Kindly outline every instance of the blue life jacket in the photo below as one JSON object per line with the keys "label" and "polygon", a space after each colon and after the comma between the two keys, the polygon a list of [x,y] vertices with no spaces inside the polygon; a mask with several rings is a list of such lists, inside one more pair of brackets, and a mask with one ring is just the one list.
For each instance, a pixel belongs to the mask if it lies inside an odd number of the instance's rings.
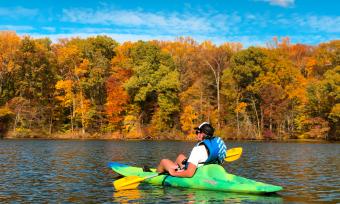
{"label": "blue life jacket", "polygon": [[205,139],[196,145],[205,145],[208,151],[208,158],[204,163],[204,164],[215,163],[221,164],[223,163],[226,156],[226,150],[227,150],[226,146],[224,142],[220,137],[215,136],[207,139]]}

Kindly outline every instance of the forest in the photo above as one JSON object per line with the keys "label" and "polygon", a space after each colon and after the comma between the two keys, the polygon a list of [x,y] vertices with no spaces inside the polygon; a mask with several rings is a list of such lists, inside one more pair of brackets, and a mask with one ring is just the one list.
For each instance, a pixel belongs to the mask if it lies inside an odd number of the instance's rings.
{"label": "forest", "polygon": [[241,43],[229,42],[217,45],[210,41],[198,42],[189,37],[180,37],[173,41],[144,41],[119,43],[110,37],[100,35],[83,39],[78,37],[63,39],[53,42],[48,38],[34,38],[30,36],[21,36],[11,31],[0,31],[0,138],[25,138],[122,139],[161,139],[194,140],[195,136],[193,129],[203,121],[209,121],[215,128],[215,133],[225,139],[242,140],[284,140],[295,139],[340,140],[340,40],[335,40],[317,45],[291,44],[288,37],[280,39],[274,37],[263,47],[243,47]]}

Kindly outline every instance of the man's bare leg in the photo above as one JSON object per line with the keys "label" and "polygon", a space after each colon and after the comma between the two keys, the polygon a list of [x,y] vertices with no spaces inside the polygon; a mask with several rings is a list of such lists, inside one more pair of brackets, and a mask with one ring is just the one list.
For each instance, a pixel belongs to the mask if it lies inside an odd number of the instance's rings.
{"label": "man's bare leg", "polygon": [[166,172],[168,172],[170,168],[171,169],[177,169],[178,165],[172,161],[168,159],[162,159],[160,163],[157,168],[157,172],[161,173]]}

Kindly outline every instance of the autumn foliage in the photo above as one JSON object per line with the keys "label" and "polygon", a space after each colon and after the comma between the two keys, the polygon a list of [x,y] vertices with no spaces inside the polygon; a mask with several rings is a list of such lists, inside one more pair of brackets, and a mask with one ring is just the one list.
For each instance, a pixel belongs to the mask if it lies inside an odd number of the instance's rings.
{"label": "autumn foliage", "polygon": [[179,38],[174,41],[127,42],[120,44],[106,35],[86,38],[61,39],[53,44],[48,38],[34,39],[29,36],[20,37],[15,32],[3,31],[0,35],[0,129],[0,134],[8,132],[15,137],[46,137],[57,134],[75,133],[88,136],[115,135],[121,138],[147,138],[194,139],[193,128],[202,121],[210,121],[216,128],[216,133],[225,138],[236,139],[290,139],[294,138],[317,139],[339,139],[340,109],[340,41],[336,40],[315,45],[291,44],[289,38],[280,39],[275,38],[264,47],[256,47],[242,48],[241,43],[226,43],[216,45],[209,41],[199,43],[191,38]]}

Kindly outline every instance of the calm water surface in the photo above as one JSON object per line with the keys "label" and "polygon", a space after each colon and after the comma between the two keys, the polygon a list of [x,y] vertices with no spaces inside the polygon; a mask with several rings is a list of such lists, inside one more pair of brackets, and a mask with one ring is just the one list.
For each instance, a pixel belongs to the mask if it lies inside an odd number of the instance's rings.
{"label": "calm water surface", "polygon": [[260,181],[283,186],[284,190],[276,195],[268,196],[257,196],[198,190],[153,186],[146,184],[141,184],[137,190],[114,192],[112,182],[118,177],[106,166],[108,161],[116,161],[133,165],[141,166],[145,165],[156,166],[159,160],[164,157],[174,159],[178,153],[190,151],[194,143],[186,142],[171,142],[137,141],[130,142],[118,141],[85,141],[63,140],[0,140],[0,203],[7,203],[155,203],[190,203],[201,202],[242,203],[340,203],[340,143],[322,143],[318,144],[302,143],[273,143],[251,142],[227,142],[229,148],[241,146],[244,151],[241,159],[223,166],[231,173]]}

